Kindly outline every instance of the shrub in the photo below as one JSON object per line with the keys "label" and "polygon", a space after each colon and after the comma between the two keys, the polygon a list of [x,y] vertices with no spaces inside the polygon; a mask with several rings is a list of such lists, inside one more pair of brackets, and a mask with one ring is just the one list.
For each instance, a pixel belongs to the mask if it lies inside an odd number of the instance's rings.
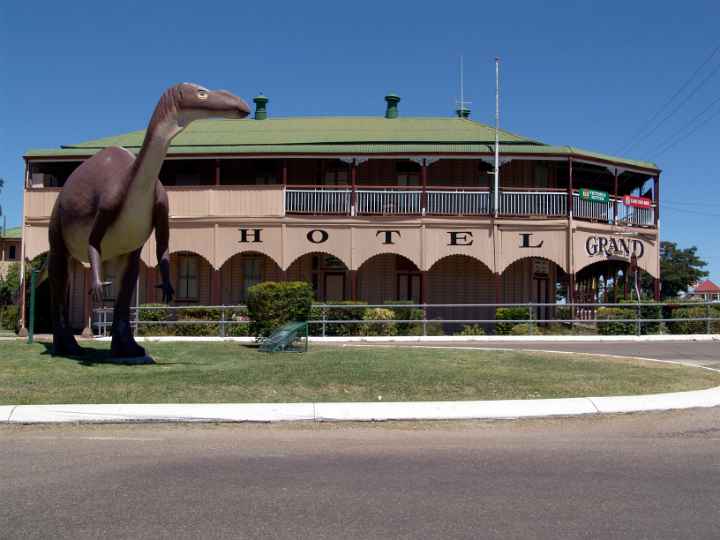
{"label": "shrub", "polygon": [[[157,308],[159,309],[141,309],[139,313],[139,321],[163,321],[171,319],[171,310],[164,304],[142,304],[140,308],[148,307]],[[139,324],[136,334],[140,336],[168,336],[175,335],[175,325],[157,324]]]}
{"label": "shrub", "polygon": [[231,310],[227,309],[225,311],[225,321],[237,321],[225,323],[225,327],[224,330],[225,336],[231,337],[248,336],[249,334],[250,319],[246,308],[235,308]]}
{"label": "shrub", "polygon": [[481,325],[477,324],[465,324],[460,331],[455,333],[454,335],[459,336],[478,336],[485,335],[485,330]]}
{"label": "shrub", "polygon": [[[686,307],[679,306],[671,308],[668,318],[681,319],[704,318],[708,317],[708,311],[710,317],[720,318],[720,307],[712,306],[709,309],[705,306],[688,306]],[[688,320],[686,320],[668,322],[668,328],[671,334],[701,334],[707,332],[707,321],[701,320],[694,321]],[[720,333],[720,321],[710,321],[710,329],[711,333]]]}
{"label": "shrub", "polygon": [[[553,318],[557,320],[573,320],[573,310],[571,306],[562,305],[554,306],[554,314]],[[570,325],[572,323],[557,323],[560,324]]]}
{"label": "shrub", "polygon": [[16,305],[8,305],[0,308],[0,327],[13,331],[17,333],[19,329],[19,307]]}
{"label": "shrub", "polygon": [[[376,323],[369,323],[363,324],[363,333],[367,336],[392,336],[397,335],[397,324],[394,322],[378,322]],[[378,321],[391,320],[396,318],[394,310],[383,308],[369,308],[364,312],[363,320],[370,321]]]}
{"label": "shrub", "polygon": [[291,321],[308,321],[310,313],[314,294],[309,283],[299,281],[295,282],[265,282],[250,287],[248,291],[247,308],[251,320],[249,332],[258,338],[268,336],[277,328]]}
{"label": "shrub", "polygon": [[518,336],[525,335],[540,335],[544,334],[544,330],[536,324],[520,323],[513,326],[510,331],[510,335]]}
{"label": "shrub", "polygon": [[616,320],[618,319],[634,319],[637,311],[631,308],[609,307],[601,307],[597,309],[598,333],[602,335],[628,335],[636,333],[636,322],[622,322]]}
{"label": "shrub", "polygon": [[176,321],[214,321],[211,323],[181,323],[175,325],[175,335],[182,336],[219,336],[219,323],[215,322],[220,320],[221,316],[221,310],[217,309],[201,308],[193,308],[181,309],[176,311]]}
{"label": "shrub", "polygon": [[[399,321],[408,320],[413,320],[422,321],[424,317],[423,309],[416,307],[410,307],[415,303],[411,301],[387,301],[383,303],[391,307],[395,314],[395,319]],[[407,323],[397,322],[397,335],[423,335],[423,325],[421,322],[415,323]]]}
{"label": "shrub", "polygon": [[[363,320],[366,308],[367,302],[351,301],[343,301],[341,302],[334,302],[333,304],[347,305],[348,307],[342,307],[324,308],[322,304],[316,304],[312,306],[311,315],[311,320],[322,321],[324,312],[325,320]],[[362,329],[362,325],[357,323],[349,323],[347,324],[340,323],[336,324],[327,324],[325,328],[325,336],[356,336],[361,335]],[[322,324],[312,324],[310,328],[312,335],[322,335]],[[360,307],[350,307],[351,306],[362,306]]]}
{"label": "shrub", "polygon": [[[506,308],[496,308],[495,318],[499,321],[504,320],[526,320],[529,316],[528,308],[520,307],[508,307]],[[513,322],[497,322],[495,326],[495,333],[498,335],[511,335],[512,327],[519,323]]]}

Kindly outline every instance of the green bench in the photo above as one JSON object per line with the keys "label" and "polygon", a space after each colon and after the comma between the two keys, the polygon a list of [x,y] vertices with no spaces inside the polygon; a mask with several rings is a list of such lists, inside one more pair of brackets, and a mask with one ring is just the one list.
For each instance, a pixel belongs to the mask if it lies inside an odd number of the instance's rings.
{"label": "green bench", "polygon": [[[262,352],[307,352],[308,348],[308,322],[292,322],[284,325],[273,332],[269,337],[261,339],[259,349]],[[302,340],[304,337],[304,345],[295,345],[296,340]]]}

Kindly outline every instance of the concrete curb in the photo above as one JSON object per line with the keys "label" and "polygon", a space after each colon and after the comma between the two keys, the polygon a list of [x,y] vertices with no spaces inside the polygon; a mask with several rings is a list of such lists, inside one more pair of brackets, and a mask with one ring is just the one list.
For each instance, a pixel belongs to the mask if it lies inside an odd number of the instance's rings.
{"label": "concrete curb", "polygon": [[[706,342],[711,341],[720,341],[720,334],[695,334],[693,335],[654,335],[632,336],[597,336],[593,335],[563,336],[457,336],[365,336],[327,337],[313,336],[309,337],[309,342],[324,343],[361,342],[372,343],[415,343],[438,342],[661,342],[690,341]],[[138,336],[134,338],[139,342],[229,342],[252,343],[256,340],[252,337],[181,336]],[[95,341],[106,342],[112,341],[110,337],[95,338]]]}
{"label": "concrete curb", "polygon": [[411,402],[291,403],[265,404],[125,404],[69,405],[24,405],[0,407],[0,423],[15,424],[60,423],[181,422],[244,422],[343,421],[438,420],[485,419],[510,419],[640,412],[720,406],[720,386],[706,390],[638,396],[592,397],[557,399],[484,401]]}

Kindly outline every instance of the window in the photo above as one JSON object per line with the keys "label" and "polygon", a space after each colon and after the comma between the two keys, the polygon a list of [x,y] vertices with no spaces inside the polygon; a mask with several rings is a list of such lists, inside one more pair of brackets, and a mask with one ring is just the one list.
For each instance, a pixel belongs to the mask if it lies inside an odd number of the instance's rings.
{"label": "window", "polygon": [[198,300],[198,260],[197,256],[189,255],[183,255],[178,257],[178,288],[177,295],[178,299],[189,300]]}
{"label": "window", "polygon": [[349,171],[347,166],[345,167],[340,167],[328,169],[324,170],[323,183],[325,185],[347,185],[349,182]]}
{"label": "window", "polygon": [[16,246],[12,245],[10,247],[9,245],[8,255],[8,259],[10,260],[14,260],[17,258],[16,251]]}
{"label": "window", "polygon": [[262,282],[262,260],[258,257],[254,257],[250,258],[244,258],[242,261],[242,284],[241,297],[243,301],[246,300],[249,288],[257,284]]}
{"label": "window", "polygon": [[396,163],[396,172],[398,185],[403,186],[416,186],[420,185],[420,167],[417,163],[409,161],[401,161]]}

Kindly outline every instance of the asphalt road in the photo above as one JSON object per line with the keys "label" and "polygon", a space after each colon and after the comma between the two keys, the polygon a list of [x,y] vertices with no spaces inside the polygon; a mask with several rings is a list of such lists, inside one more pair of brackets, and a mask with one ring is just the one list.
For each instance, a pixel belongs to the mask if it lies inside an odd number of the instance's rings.
{"label": "asphalt road", "polygon": [[681,412],[534,421],[363,425],[289,425],[2,427],[0,431],[0,537],[5,538],[465,538],[720,538],[720,409]]}

